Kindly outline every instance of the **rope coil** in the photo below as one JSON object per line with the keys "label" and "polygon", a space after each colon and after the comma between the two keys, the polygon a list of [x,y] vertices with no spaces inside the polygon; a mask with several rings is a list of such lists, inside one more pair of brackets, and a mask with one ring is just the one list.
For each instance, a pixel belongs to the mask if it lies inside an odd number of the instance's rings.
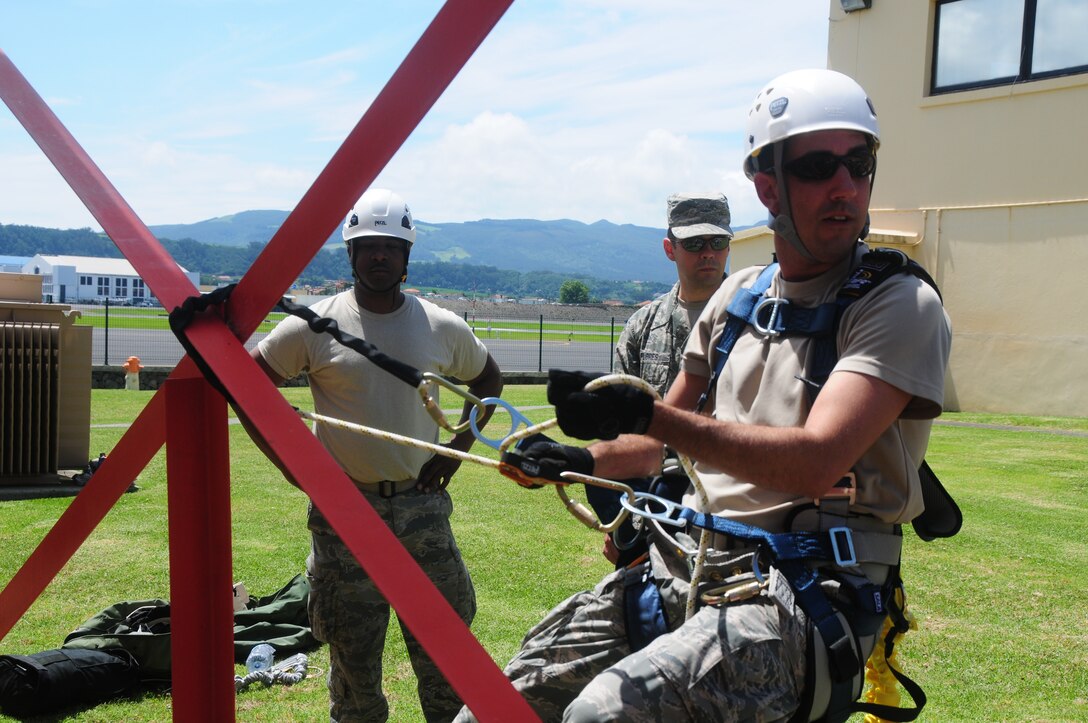
{"label": "rope coil", "polygon": [[255,683],[260,683],[265,687],[270,687],[274,684],[281,684],[287,686],[296,684],[307,678],[308,666],[308,657],[304,654],[298,653],[280,662],[265,670],[255,671],[244,676],[235,676],[235,686],[236,692],[241,692]]}

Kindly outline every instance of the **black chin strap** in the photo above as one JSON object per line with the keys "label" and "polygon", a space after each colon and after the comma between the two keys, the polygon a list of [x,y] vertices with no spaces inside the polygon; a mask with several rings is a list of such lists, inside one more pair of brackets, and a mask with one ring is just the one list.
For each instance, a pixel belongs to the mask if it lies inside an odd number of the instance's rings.
{"label": "black chin strap", "polygon": [[772,219],[768,226],[774,233],[787,240],[806,260],[819,263],[819,259],[814,256],[800,238],[792,219],[792,211],[786,176],[783,167],[783,160],[785,153],[785,140],[773,144],[772,148],[774,155],[774,172],[778,187],[778,191],[781,201],[782,211]]}

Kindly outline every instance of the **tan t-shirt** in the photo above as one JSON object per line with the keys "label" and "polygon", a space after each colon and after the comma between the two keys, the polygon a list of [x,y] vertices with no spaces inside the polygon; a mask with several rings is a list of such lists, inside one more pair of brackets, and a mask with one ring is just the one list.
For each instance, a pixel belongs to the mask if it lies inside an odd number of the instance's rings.
{"label": "tan t-shirt", "polygon": [[[416,389],[373,364],[359,353],[338,343],[330,334],[312,332],[299,317],[286,317],[257,347],[274,372],[287,379],[307,370],[316,413],[434,443],[438,438],[438,426],[426,412]],[[400,308],[390,314],[375,314],[359,308],[351,290],[314,304],[313,312],[335,320],[342,331],[367,341],[386,354],[421,371],[466,381],[476,378],[483,370],[488,352],[461,317],[409,294]],[[365,484],[385,480],[399,481],[416,477],[421,466],[432,456],[432,452],[314,423],[316,435],[350,477]]]}
{"label": "tan t-shirt", "polygon": [[[853,511],[874,516],[887,523],[907,523],[923,509],[917,471],[927,447],[932,419],[940,414],[943,402],[943,387],[951,340],[950,322],[934,289],[910,274],[895,274],[848,307],[842,317],[836,338],[839,358],[832,372],[853,371],[880,379],[914,396],[904,413],[854,465],[859,491]],[[803,426],[810,408],[809,393],[800,379],[816,344],[811,336],[785,336],[765,339],[749,326],[739,337],[705,410],[718,419],[766,426]],[[714,513],[772,530],[782,530],[789,510],[812,500],[762,488],[748,481],[697,465]],[[710,301],[693,330],[684,357],[683,370],[708,379],[716,362],[716,346],[726,322],[726,309],[738,288],[751,286],[762,269],[756,266],[731,275]],[[831,301],[867,248],[860,243],[853,256],[818,278],[791,283],[776,275],[767,295],[788,299],[792,305],[809,308]]]}

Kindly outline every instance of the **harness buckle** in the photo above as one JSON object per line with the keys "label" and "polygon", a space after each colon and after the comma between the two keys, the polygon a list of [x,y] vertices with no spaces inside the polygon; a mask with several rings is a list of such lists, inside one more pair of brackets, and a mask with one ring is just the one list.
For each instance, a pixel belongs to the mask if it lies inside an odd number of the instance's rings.
{"label": "harness buckle", "polygon": [[847,567],[856,566],[858,563],[853,542],[851,529],[844,526],[830,528],[828,532],[832,550],[836,564],[841,567]]}
{"label": "harness buckle", "polygon": [[[780,337],[782,331],[776,328],[779,321],[780,308],[791,304],[786,298],[766,297],[759,301],[752,313],[752,319],[751,323],[757,332],[766,338]],[[761,321],[761,315],[768,306],[769,308],[767,324],[763,325]]]}
{"label": "harness buckle", "polygon": [[823,500],[829,501],[845,499],[850,506],[854,505],[856,501],[857,484],[856,479],[856,475],[852,470],[842,477],[826,494],[819,498],[814,498],[814,503],[818,508]]}

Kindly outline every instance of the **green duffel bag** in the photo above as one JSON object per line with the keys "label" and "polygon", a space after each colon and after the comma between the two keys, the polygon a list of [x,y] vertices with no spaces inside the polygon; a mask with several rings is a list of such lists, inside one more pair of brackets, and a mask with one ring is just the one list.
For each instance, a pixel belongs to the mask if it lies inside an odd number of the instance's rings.
{"label": "green duffel bag", "polygon": [[[170,603],[163,599],[118,602],[89,619],[66,637],[62,647],[100,650],[120,648],[129,652],[140,665],[140,680],[145,684],[169,684],[171,679]],[[276,593],[249,601],[246,608],[234,613],[234,655],[236,662],[243,663],[252,647],[262,641],[275,646],[277,657],[317,647],[319,643],[312,635],[307,613],[309,585],[304,575],[299,574]]]}
{"label": "green duffel bag", "polygon": [[124,601],[108,607],[82,624],[65,638],[62,648],[94,650],[122,649],[131,654],[138,664],[140,681],[146,684],[169,684],[171,680],[171,657],[169,615],[169,603],[161,598],[138,601]]}

